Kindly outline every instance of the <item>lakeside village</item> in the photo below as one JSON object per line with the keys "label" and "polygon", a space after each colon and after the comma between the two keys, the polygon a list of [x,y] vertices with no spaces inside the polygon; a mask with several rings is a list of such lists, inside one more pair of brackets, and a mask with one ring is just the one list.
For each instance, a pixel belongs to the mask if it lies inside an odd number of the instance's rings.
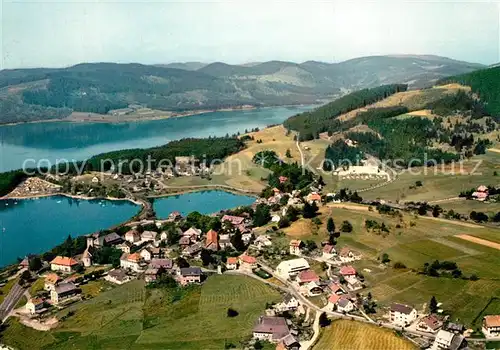
{"label": "lakeside village", "polygon": [[[41,330],[48,330],[58,325],[56,314],[70,305],[92,297],[85,287],[103,279],[109,284],[122,285],[139,278],[150,288],[187,288],[194,284],[201,284],[213,274],[240,274],[259,279],[283,292],[281,302],[267,305],[267,309],[255,322],[252,339],[247,345],[251,348],[265,341],[276,344],[276,349],[292,349],[307,348],[315,331],[313,321],[304,321],[304,316],[311,311],[317,312],[320,326],[329,322],[328,317],[355,319],[402,331],[423,347],[435,349],[460,349],[467,345],[466,337],[472,332],[459,324],[451,323],[439,308],[439,303],[433,306],[433,312],[422,314],[410,305],[394,304],[383,312],[377,311],[380,318],[373,320],[376,306],[370,293],[362,293],[367,286],[363,274],[370,271],[357,271],[351,264],[364,257],[348,246],[337,246],[336,241],[340,233],[329,227],[330,238],[319,246],[313,241],[290,240],[279,230],[300,216],[311,219],[326,199],[336,201],[356,199],[357,194],[348,194],[346,199],[334,194],[321,195],[322,184],[316,180],[304,191],[292,190],[288,193],[278,188],[289,188],[287,176],[278,176],[279,187],[268,189],[268,195],[256,200],[253,205],[210,215],[192,213],[184,217],[178,212],[172,212],[166,220],[146,219],[127,223],[110,231],[104,231],[73,239],[69,237],[63,244],[40,256],[27,256],[19,265],[20,285],[24,288],[40,282],[42,287],[28,298],[26,305],[13,311],[23,324]],[[484,317],[482,330],[485,337],[500,337],[500,315],[489,315]],[[228,318],[238,314],[237,310],[228,308]]]}

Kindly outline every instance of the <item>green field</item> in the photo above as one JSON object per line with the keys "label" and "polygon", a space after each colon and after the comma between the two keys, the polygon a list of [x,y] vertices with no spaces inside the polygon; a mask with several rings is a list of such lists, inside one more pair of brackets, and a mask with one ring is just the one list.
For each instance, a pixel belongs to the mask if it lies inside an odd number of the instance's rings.
{"label": "green field", "polygon": [[[330,215],[338,228],[343,220],[348,220],[353,226],[353,233],[341,233],[337,245],[338,249],[347,246],[363,254],[363,259],[352,264],[363,274],[367,282],[368,290],[362,293],[370,292],[377,301],[381,316],[392,302],[403,302],[411,304],[420,310],[434,294],[453,318],[470,325],[493,296],[500,296],[500,251],[495,249],[469,242],[454,236],[464,233],[494,241],[500,241],[500,230],[456,221],[439,221],[432,218],[426,218],[404,213],[402,218],[380,215],[376,210],[368,211],[365,207],[352,205],[349,210],[332,205],[320,207],[320,218],[323,223],[317,235],[305,232],[305,220],[300,221],[284,231],[294,238],[313,239],[319,243],[327,238],[326,225],[327,220]],[[475,274],[480,278],[477,282],[461,279],[427,277],[416,272],[426,263],[431,263],[435,260],[448,260],[455,261],[466,277]],[[390,228],[390,233],[384,236],[375,232],[368,232],[364,226],[366,218],[384,223]],[[379,257],[386,252],[391,260],[389,266],[380,265]],[[397,270],[391,266],[396,262],[402,262],[408,268]]]}
{"label": "green field", "polygon": [[333,321],[331,325],[323,329],[321,336],[318,342],[312,350],[337,349],[362,350],[373,349],[396,350],[408,350],[417,348],[409,341],[396,335],[393,331],[375,326],[353,321],[343,320]]}
{"label": "green field", "polygon": [[[20,349],[223,349],[225,342],[231,342],[238,346],[240,341],[250,337],[253,324],[265,308],[266,302],[278,301],[280,297],[277,291],[254,279],[242,276],[218,275],[210,277],[202,286],[189,287],[176,293],[162,289],[145,289],[142,281],[135,281],[102,293],[94,298],[74,305],[60,312],[58,316],[62,317],[73,311],[57,328],[50,332],[39,332],[26,327],[13,320],[8,321],[9,326],[3,334],[2,342]],[[237,317],[227,318],[226,311],[229,306],[240,312]]]}

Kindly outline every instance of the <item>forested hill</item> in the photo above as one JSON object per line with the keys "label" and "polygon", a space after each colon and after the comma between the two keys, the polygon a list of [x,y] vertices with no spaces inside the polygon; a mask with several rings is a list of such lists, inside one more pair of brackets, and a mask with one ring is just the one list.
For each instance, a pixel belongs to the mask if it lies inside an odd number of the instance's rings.
{"label": "forested hill", "polygon": [[500,120],[500,66],[490,68],[476,71],[469,73],[448,78],[440,81],[441,84],[446,84],[452,82],[457,82],[463,85],[466,85],[471,87],[473,93],[477,95],[484,104],[486,111],[493,117],[498,120]]}
{"label": "forested hill", "polygon": [[331,133],[337,131],[342,123],[336,118],[340,115],[356,109],[361,108],[383,99],[395,93],[407,90],[407,85],[399,84],[393,85],[386,85],[370,89],[365,89],[351,93],[336,100],[311,111],[302,113],[291,117],[283,123],[286,128],[298,131],[300,135],[300,140],[310,140],[319,137],[319,133],[326,132]]}
{"label": "forested hill", "polygon": [[134,105],[159,110],[181,111],[185,110],[222,108],[249,104],[256,106],[295,104],[311,104],[340,97],[344,92],[380,86],[385,84],[406,83],[412,88],[432,85],[436,80],[453,75],[470,72],[483,66],[435,56],[408,56],[377,56],[360,58],[333,64],[314,61],[299,63],[276,61],[242,65],[231,65],[219,62],[207,64],[197,62],[155,65],[100,63],[82,64],[62,69],[20,69],[0,71],[0,123],[31,121],[66,117],[73,111],[101,113]]}

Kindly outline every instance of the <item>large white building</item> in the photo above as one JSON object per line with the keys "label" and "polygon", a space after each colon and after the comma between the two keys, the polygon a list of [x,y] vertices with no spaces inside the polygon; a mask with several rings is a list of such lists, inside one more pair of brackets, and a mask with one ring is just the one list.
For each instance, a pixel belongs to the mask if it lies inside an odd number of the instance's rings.
{"label": "large white building", "polygon": [[390,311],[390,320],[392,324],[398,325],[403,327],[409,325],[416,320],[417,316],[417,311],[412,307],[407,305],[394,303],[396,304],[392,304]]}
{"label": "large white building", "polygon": [[467,347],[467,343],[465,339],[462,335],[452,333],[448,331],[443,330],[439,330],[437,334],[434,342],[430,349],[433,350],[457,350],[462,349]]}
{"label": "large white building", "polygon": [[282,277],[287,279],[295,276],[301,271],[306,270],[310,268],[309,264],[306,259],[302,258],[297,258],[299,259],[295,259],[283,261],[276,267],[276,272]]}

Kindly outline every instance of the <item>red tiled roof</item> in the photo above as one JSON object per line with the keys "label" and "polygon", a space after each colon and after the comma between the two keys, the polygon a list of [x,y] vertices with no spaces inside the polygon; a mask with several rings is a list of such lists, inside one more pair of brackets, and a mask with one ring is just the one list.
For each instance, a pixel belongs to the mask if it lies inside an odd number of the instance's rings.
{"label": "red tiled roof", "polygon": [[139,262],[141,259],[141,257],[139,253],[135,253],[128,255],[127,260],[132,261]]}
{"label": "red tiled roof", "polygon": [[230,222],[234,225],[238,225],[242,224],[245,219],[244,217],[235,216],[229,215],[224,215],[221,220],[221,222],[229,221]]}
{"label": "red tiled roof", "polygon": [[335,248],[331,245],[328,244],[324,246],[323,251],[325,253],[330,254],[334,249]]}
{"label": "red tiled roof", "polygon": [[300,247],[301,243],[302,243],[301,240],[291,240],[290,242],[290,246],[296,247]]}
{"label": "red tiled roof", "polygon": [[336,294],[332,294],[328,299],[328,302],[335,304],[340,300],[341,296],[340,296]]}
{"label": "red tiled roof", "polygon": [[342,268],[341,266],[340,273],[343,275],[354,275],[356,274],[356,270],[351,266],[343,266]]}
{"label": "red tiled roof", "polygon": [[332,283],[329,284],[328,287],[333,293],[335,293],[340,290],[341,290],[341,287],[337,284],[332,282]]}
{"label": "red tiled roof", "polygon": [[53,284],[57,283],[60,279],[61,278],[57,275],[53,273],[49,274],[48,273],[45,277],[45,282],[48,283]]}
{"label": "red tiled roof", "polygon": [[255,264],[256,262],[256,258],[245,254],[241,255],[240,254],[239,260],[245,263],[251,264]]}
{"label": "red tiled roof", "polygon": [[238,258],[236,257],[228,257],[227,260],[227,264],[236,264],[238,262]]}
{"label": "red tiled roof", "polygon": [[488,189],[486,186],[482,185],[478,187],[477,190],[477,191],[481,192],[485,192],[489,190]]}
{"label": "red tiled roof", "polygon": [[52,264],[63,266],[73,266],[78,264],[78,262],[74,259],[70,257],[57,256],[57,257],[52,260],[51,263]]}
{"label": "red tiled roof", "polygon": [[484,317],[484,323],[486,327],[500,327],[500,315],[488,315]]}
{"label": "red tiled roof", "polygon": [[321,196],[319,194],[315,193],[311,193],[310,195],[309,193],[308,199],[311,201],[319,201],[321,200]]}
{"label": "red tiled roof", "polygon": [[280,176],[279,179],[280,183],[284,183],[284,182],[288,181],[288,178],[284,176]]}
{"label": "red tiled roof", "polygon": [[307,283],[308,282],[319,281],[319,277],[314,271],[310,270],[304,270],[299,273],[298,278],[301,282]]}
{"label": "red tiled roof", "polygon": [[206,242],[206,246],[208,246],[211,244],[218,244],[218,236],[217,232],[213,230],[209,230],[207,233]]}
{"label": "red tiled roof", "polygon": [[348,256],[351,251],[350,248],[346,247],[343,247],[340,252],[340,256]]}

